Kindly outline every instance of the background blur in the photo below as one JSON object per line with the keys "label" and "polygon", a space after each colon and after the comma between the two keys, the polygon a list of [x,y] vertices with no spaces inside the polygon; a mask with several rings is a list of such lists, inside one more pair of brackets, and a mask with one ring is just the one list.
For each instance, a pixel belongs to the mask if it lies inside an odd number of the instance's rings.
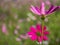
{"label": "background blur", "polygon": [[[0,0],[0,45],[37,45],[37,42],[34,42],[29,39],[27,33],[29,31],[29,27],[38,23],[41,23],[39,17],[40,19],[40,17],[34,14],[29,10],[30,6],[31,5],[40,6],[40,0]],[[47,17],[45,21],[47,23],[45,23],[48,28],[48,31],[50,32],[49,36],[48,34],[49,40],[43,43],[45,44],[48,45],[46,44],[51,45],[60,45],[60,11],[59,13],[60,10],[57,10],[57,11]],[[50,0],[51,3],[58,6],[59,4],[60,6],[60,0]],[[47,4],[48,4],[48,5],[46,5],[48,8],[49,5],[49,4],[48,1],[49,0],[44,0],[46,4]]]}

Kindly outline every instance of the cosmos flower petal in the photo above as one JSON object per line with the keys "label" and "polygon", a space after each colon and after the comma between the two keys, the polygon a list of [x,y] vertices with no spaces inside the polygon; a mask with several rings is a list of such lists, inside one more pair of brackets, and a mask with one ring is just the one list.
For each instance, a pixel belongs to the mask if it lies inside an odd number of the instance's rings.
{"label": "cosmos flower petal", "polygon": [[40,13],[32,4],[30,10],[35,14],[40,15]]}
{"label": "cosmos flower petal", "polygon": [[[40,31],[41,33],[42,29],[42,26],[39,24],[37,24],[36,27],[36,29]],[[44,30],[48,29],[46,28],[48,27],[44,26]]]}
{"label": "cosmos flower petal", "polygon": [[46,28],[48,27],[44,26],[44,30],[48,29]]}
{"label": "cosmos flower petal", "polygon": [[51,5],[50,9],[49,10],[48,12],[47,10],[47,14],[49,14],[55,11],[60,7]]}
{"label": "cosmos flower petal", "polygon": [[37,38],[37,36],[36,35],[32,35],[30,38],[32,39],[30,40],[36,40]]}
{"label": "cosmos flower petal", "polygon": [[60,9],[60,6],[59,7]]}
{"label": "cosmos flower petal", "polygon": [[40,14],[41,16],[41,12],[40,9],[36,6],[35,8]]}
{"label": "cosmos flower petal", "polygon": [[43,1],[41,4],[41,9],[40,7],[41,10],[41,14],[45,14],[45,5]]}
{"label": "cosmos flower petal", "polygon": [[48,40],[48,37],[47,36],[43,36],[43,40]]}
{"label": "cosmos flower petal", "polygon": [[45,31],[44,34],[47,35],[50,33],[47,31]]}
{"label": "cosmos flower petal", "polygon": [[32,25],[30,28],[30,31],[35,32],[36,32],[36,30]]}
{"label": "cosmos flower petal", "polygon": [[26,34],[30,35],[34,34],[34,32],[29,32]]}
{"label": "cosmos flower petal", "polygon": [[36,34],[33,32],[28,32],[28,34],[31,39],[32,40],[36,40],[37,38]]}
{"label": "cosmos flower petal", "polygon": [[[29,9],[35,14],[37,14],[32,8]],[[40,14],[38,14],[38,15],[39,15]]]}
{"label": "cosmos flower petal", "polygon": [[41,30],[41,25],[39,24],[37,24],[36,27],[37,30]]}
{"label": "cosmos flower petal", "polygon": [[42,42],[43,38],[41,35],[39,38],[38,36],[38,42]]}
{"label": "cosmos flower petal", "polygon": [[45,13],[47,14],[52,10],[54,6],[52,4],[51,6],[47,12]]}
{"label": "cosmos flower petal", "polygon": [[49,13],[51,13],[57,10],[58,9],[60,8],[57,6],[53,8],[53,10]]}

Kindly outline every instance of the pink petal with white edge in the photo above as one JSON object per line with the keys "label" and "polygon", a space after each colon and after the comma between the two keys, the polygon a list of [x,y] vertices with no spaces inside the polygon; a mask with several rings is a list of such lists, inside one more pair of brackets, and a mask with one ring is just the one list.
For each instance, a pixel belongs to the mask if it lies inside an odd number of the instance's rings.
{"label": "pink petal with white edge", "polygon": [[35,8],[40,14],[41,16],[41,12],[39,7],[37,5]]}
{"label": "pink petal with white edge", "polygon": [[31,6],[30,10],[34,13],[38,15],[40,15],[40,14],[35,7],[31,5]]}
{"label": "pink petal with white edge", "polygon": [[56,6],[55,6],[48,12],[50,13],[54,12],[52,11],[54,10],[58,7]]}
{"label": "pink petal with white edge", "polygon": [[41,8],[41,14],[45,15],[45,6],[44,2],[42,2],[41,6],[40,10]]}

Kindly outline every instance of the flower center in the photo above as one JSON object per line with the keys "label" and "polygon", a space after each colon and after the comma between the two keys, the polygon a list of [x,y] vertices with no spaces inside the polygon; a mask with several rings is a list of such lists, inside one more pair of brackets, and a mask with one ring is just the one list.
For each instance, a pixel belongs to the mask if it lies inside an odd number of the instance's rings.
{"label": "flower center", "polygon": [[44,14],[43,16],[42,14],[41,19],[44,20],[45,18]]}
{"label": "flower center", "polygon": [[41,36],[40,32],[36,32],[37,37],[38,36]]}

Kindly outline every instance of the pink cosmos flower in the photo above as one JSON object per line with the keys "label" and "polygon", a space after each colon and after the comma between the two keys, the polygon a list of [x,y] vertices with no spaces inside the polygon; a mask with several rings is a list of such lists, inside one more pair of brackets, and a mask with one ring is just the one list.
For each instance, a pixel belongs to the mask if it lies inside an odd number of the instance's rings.
{"label": "pink cosmos flower", "polygon": [[8,35],[8,33],[7,29],[6,24],[2,24],[2,32],[7,35]]}
{"label": "pink cosmos flower", "polygon": [[41,28],[42,26],[38,24],[37,23],[36,28],[32,26],[30,28],[30,32],[28,32],[28,34],[32,41],[33,39],[33,41],[36,40],[39,42],[41,42],[43,40],[48,40],[48,37],[46,35],[50,34],[48,33],[50,32],[46,31],[46,26],[44,26],[43,35],[42,37],[42,29]]}
{"label": "pink cosmos flower", "polygon": [[20,38],[16,38],[16,42],[17,40],[18,42],[22,40]]}
{"label": "pink cosmos flower", "polygon": [[32,4],[30,9],[34,14],[41,15],[39,16],[44,15],[45,15],[45,16],[52,13],[58,9],[59,9],[59,6],[55,6],[51,4],[50,8],[47,10],[45,10],[45,4],[46,3],[42,2],[40,7],[34,7]]}
{"label": "pink cosmos flower", "polygon": [[14,31],[14,34],[18,34],[18,30],[16,28]]}
{"label": "pink cosmos flower", "polygon": [[24,39],[28,39],[28,34],[22,34],[21,33],[20,38]]}
{"label": "pink cosmos flower", "polygon": [[49,0],[47,0],[44,2],[48,5],[52,5],[51,4]]}

